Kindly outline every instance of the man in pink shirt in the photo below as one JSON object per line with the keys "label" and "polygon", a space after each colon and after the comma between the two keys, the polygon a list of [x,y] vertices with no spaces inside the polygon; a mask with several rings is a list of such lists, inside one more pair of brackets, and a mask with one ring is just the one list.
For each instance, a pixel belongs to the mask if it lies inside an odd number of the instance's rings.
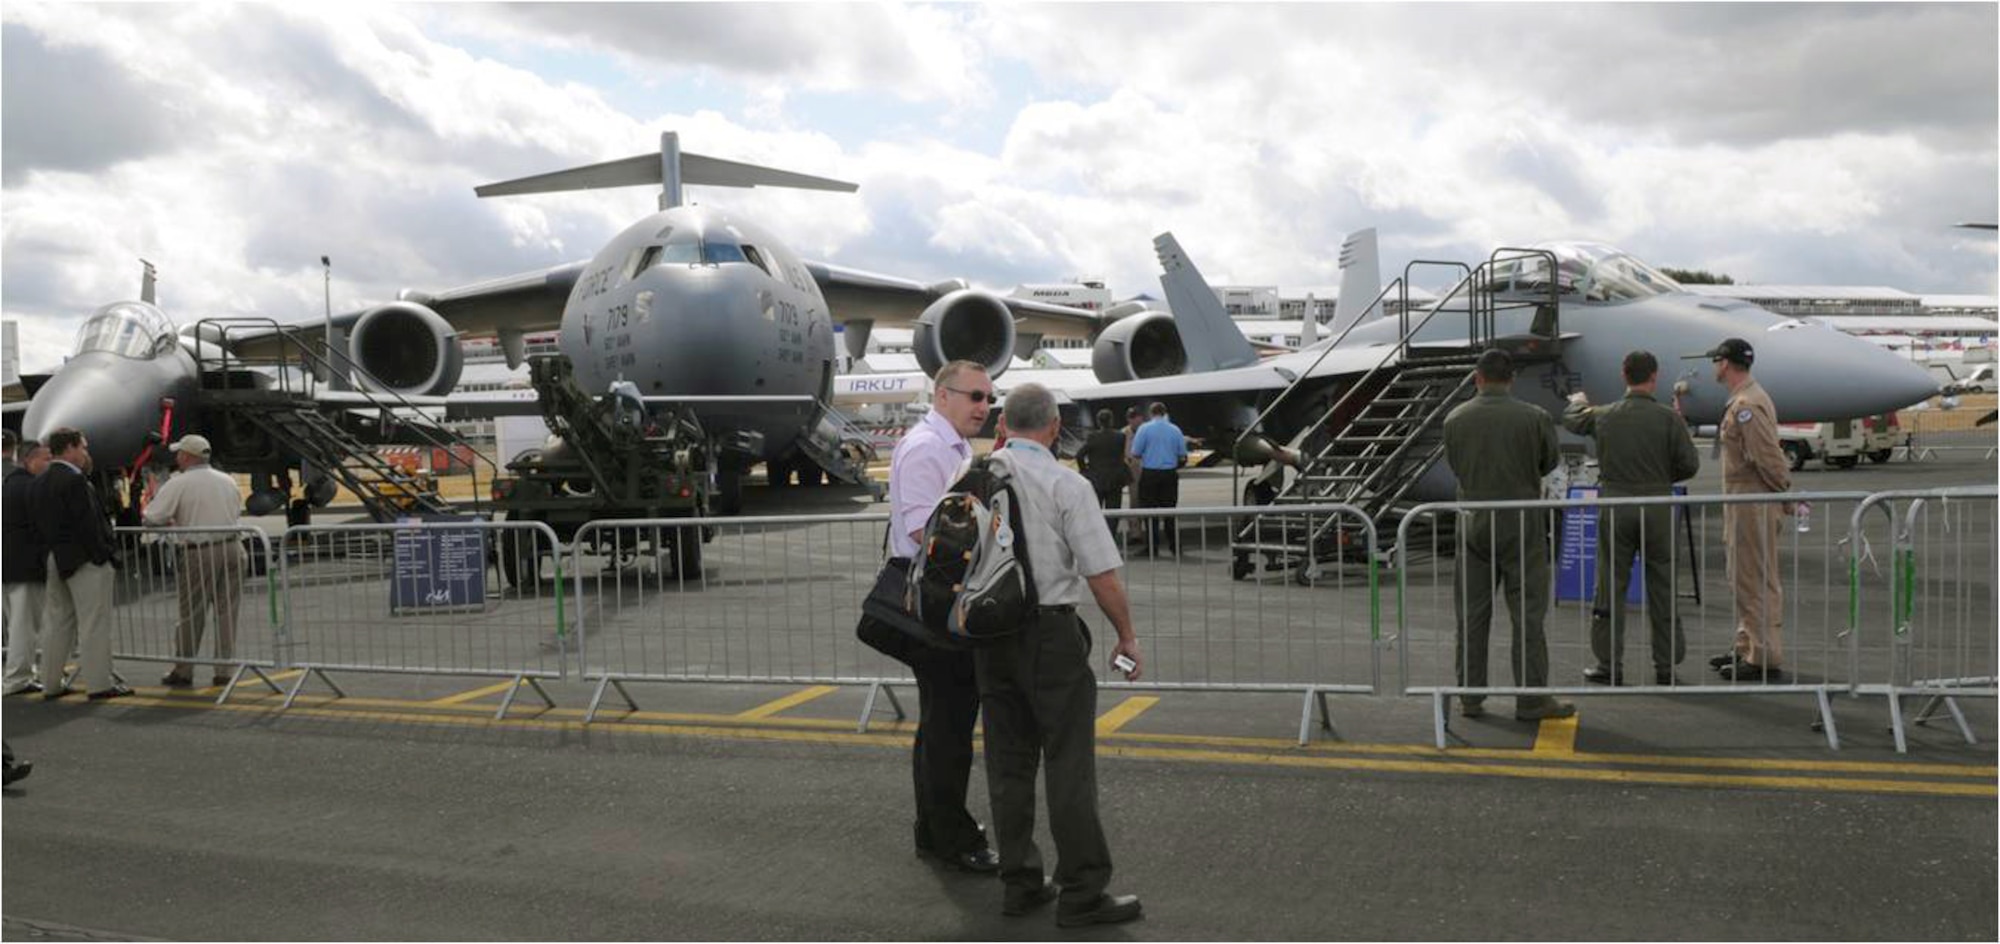
{"label": "man in pink shirt", "polygon": [[[917,811],[915,838],[917,852],[968,872],[994,873],[999,865],[980,825],[966,809],[966,796],[973,758],[972,736],[980,708],[973,655],[969,650],[942,648],[904,637],[901,651],[888,653],[911,667],[919,688],[920,716],[911,759]],[[900,440],[892,456],[889,490],[892,517],[888,544],[892,561],[906,565],[917,554],[919,538],[930,514],[970,460],[973,452],[967,439],[983,428],[993,401],[993,386],[982,364],[954,360],[935,374],[932,410]]]}

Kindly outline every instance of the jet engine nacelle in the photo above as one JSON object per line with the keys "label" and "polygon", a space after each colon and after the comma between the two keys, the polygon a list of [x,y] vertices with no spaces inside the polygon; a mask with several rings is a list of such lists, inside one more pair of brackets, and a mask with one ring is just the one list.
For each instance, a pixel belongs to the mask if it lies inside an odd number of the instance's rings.
{"label": "jet engine nacelle", "polygon": [[1016,338],[1014,320],[1005,303],[992,294],[972,289],[959,289],[943,296],[927,308],[913,325],[912,347],[920,366],[927,375],[935,376],[940,367],[951,360],[969,360],[985,365],[990,377],[999,378],[1011,364]]}
{"label": "jet engine nacelle", "polygon": [[415,302],[399,301],[376,307],[362,314],[350,330],[350,356],[354,364],[371,376],[378,386],[402,395],[443,395],[455,387],[463,370],[463,357],[456,330],[433,310]]}
{"label": "jet engine nacelle", "polygon": [[1187,371],[1187,357],[1176,325],[1170,313],[1154,310],[1121,318],[1103,329],[1092,348],[1092,371],[1101,383],[1110,383],[1178,375]]}

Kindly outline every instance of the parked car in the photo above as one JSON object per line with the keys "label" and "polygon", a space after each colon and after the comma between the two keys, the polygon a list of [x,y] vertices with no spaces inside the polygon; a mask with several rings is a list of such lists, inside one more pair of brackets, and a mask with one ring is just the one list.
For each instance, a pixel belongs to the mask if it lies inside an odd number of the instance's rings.
{"label": "parked car", "polygon": [[1850,468],[1857,465],[1866,445],[1861,423],[1853,420],[1843,420],[1835,422],[1780,424],[1779,430],[1781,447],[1789,459],[1793,470],[1802,470],[1808,461],[1817,458],[1828,468]]}

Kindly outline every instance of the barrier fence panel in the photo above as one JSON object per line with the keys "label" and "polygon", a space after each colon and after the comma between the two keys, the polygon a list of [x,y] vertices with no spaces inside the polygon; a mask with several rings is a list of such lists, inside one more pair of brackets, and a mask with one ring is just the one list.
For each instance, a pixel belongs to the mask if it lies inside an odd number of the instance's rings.
{"label": "barrier fence panel", "polygon": [[[1816,699],[1828,746],[1839,747],[1829,695],[1856,685],[1849,524],[1866,492],[1433,503],[1412,508],[1398,527],[1397,636],[1402,692],[1432,697],[1434,742],[1446,747],[1451,696],[1479,705],[1490,696],[1512,696],[1531,715],[1540,699],[1566,695],[1810,694]],[[1744,624],[1777,624],[1774,647],[1746,651],[1747,666],[1729,663]],[[1629,587],[1618,606],[1604,605],[1618,593],[1607,581],[1601,549],[1627,548]],[[1482,598],[1489,604],[1487,645],[1461,646],[1460,624],[1481,622]],[[1527,611],[1529,632],[1515,633],[1516,606]],[[1535,646],[1533,624],[1539,619],[1545,642]],[[1752,553],[1759,535],[1765,551]],[[1720,661],[1734,677],[1716,672]],[[1593,680],[1586,670],[1608,671]]]}
{"label": "barrier fence panel", "polygon": [[1894,451],[1911,461],[1945,461],[1990,463],[2000,451],[2000,423],[1979,422],[1994,411],[1993,396],[1970,395],[1962,398],[1960,406],[1950,410],[1935,408],[1901,411],[1898,415],[1900,426],[1907,434],[1907,444]]}
{"label": "barrier fence panel", "polygon": [[1902,699],[1913,695],[1925,697],[1915,723],[1924,725],[1940,707],[1947,712],[1968,745],[1978,742],[1956,699],[1963,696],[1994,698],[2000,663],[2000,597],[1996,597],[1996,500],[2000,489],[1984,486],[1881,494],[1869,500],[1887,509],[1893,531],[1887,581],[1888,612],[1864,626],[1873,656],[1858,691],[1886,696],[1896,748],[1901,753],[1909,749]]}
{"label": "barrier fence panel", "polygon": [[[860,725],[867,726],[877,692],[912,683],[907,669],[855,639],[861,605],[883,561],[886,514],[593,522],[580,529],[571,549],[583,675],[598,682],[586,718],[593,721],[605,695],[616,692],[633,711],[637,708],[626,681],[766,682],[870,686]],[[1273,691],[1303,694],[1302,728],[1316,703],[1324,726],[1331,728],[1323,696],[1330,693],[1375,691],[1379,680],[1373,562],[1357,551],[1353,564],[1315,566],[1306,586],[1289,580],[1299,569],[1297,560],[1253,580],[1232,579],[1232,534],[1250,521],[1265,520],[1276,530],[1281,512],[1271,509],[1176,509],[1164,516],[1114,510],[1111,523],[1135,549],[1144,543],[1142,517],[1171,521],[1177,554],[1128,553],[1122,572],[1145,664],[1144,676],[1138,683],[1106,682],[1106,688]],[[1375,537],[1364,516],[1345,505],[1283,509],[1286,526],[1320,528],[1341,521],[1372,546]],[[1102,663],[1116,635],[1087,592],[1080,614],[1093,634],[1093,662]],[[687,556],[678,549],[696,533],[706,533],[698,569],[676,567]],[[1115,678],[1104,665],[1092,665],[1101,678]]]}
{"label": "barrier fence panel", "polygon": [[[773,516],[691,519],[606,520],[588,523],[578,530],[571,547],[582,677],[598,681],[584,720],[593,721],[605,696],[614,690],[632,711],[639,708],[625,682],[644,681],[869,685],[870,698],[860,723],[865,730],[876,696],[887,683],[914,683],[906,667],[860,642],[855,635],[861,605],[883,561],[887,514],[830,516]],[[892,691],[890,697],[899,719],[904,714]]]}
{"label": "barrier fence panel", "polygon": [[564,563],[554,531],[542,523],[471,521],[296,526],[285,531],[281,580],[287,606],[287,666],[304,670],[286,696],[289,708],[309,678],[318,677],[340,698],[345,693],[327,673],[340,670],[437,675],[493,676],[511,679],[495,717],[504,717],[522,686],[529,687],[553,708],[538,680],[562,677],[569,639]]}
{"label": "barrier fence panel", "polygon": [[252,526],[199,528],[117,528],[114,533],[120,559],[113,586],[113,655],[120,660],[168,663],[172,684],[201,685],[217,690],[217,703],[225,702],[247,672],[275,691],[280,690],[265,671],[278,664],[281,624],[276,562],[266,533]]}

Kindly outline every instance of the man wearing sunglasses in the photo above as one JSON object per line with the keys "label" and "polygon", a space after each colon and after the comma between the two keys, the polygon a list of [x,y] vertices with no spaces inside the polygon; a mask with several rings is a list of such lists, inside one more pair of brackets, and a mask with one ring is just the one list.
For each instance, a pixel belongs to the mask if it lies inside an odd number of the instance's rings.
{"label": "man wearing sunglasses", "polygon": [[[981,827],[965,807],[973,756],[973,733],[980,707],[972,651],[940,648],[910,639],[891,655],[911,666],[919,689],[920,716],[911,757],[916,806],[915,843],[918,853],[967,872],[994,873],[999,865]],[[932,410],[900,440],[892,456],[889,489],[892,516],[889,541],[891,562],[906,565],[916,555],[922,531],[932,511],[972,457],[969,439],[984,427],[994,398],[992,384],[982,364],[953,360],[935,374]]]}

